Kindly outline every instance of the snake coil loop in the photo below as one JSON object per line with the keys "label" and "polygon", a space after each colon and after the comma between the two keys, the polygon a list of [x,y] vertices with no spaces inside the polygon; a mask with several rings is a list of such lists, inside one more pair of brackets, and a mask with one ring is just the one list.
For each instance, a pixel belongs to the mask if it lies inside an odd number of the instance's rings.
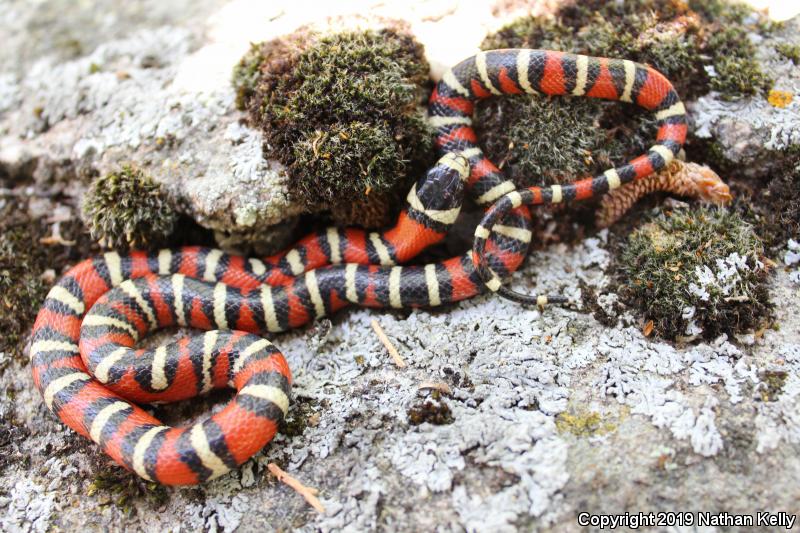
{"label": "snake coil loop", "polygon": [[477,227],[473,247],[473,258],[476,270],[488,288],[502,297],[522,305],[542,307],[549,304],[563,305],[569,303],[569,299],[561,295],[529,295],[515,291],[503,285],[501,279],[489,266],[487,255],[486,245],[499,222],[512,210],[516,208],[516,199],[519,195],[523,200],[520,205],[533,205],[532,200],[527,200],[515,191],[503,197],[490,207]]}

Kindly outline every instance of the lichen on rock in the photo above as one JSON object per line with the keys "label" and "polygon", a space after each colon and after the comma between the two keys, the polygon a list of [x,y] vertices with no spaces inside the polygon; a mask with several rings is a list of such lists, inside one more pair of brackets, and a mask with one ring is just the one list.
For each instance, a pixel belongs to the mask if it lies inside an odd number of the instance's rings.
{"label": "lichen on rock", "polygon": [[768,87],[769,91],[755,91],[738,98],[723,98],[714,92],[702,96],[687,106],[694,125],[693,132],[696,143],[695,152],[717,166],[741,178],[768,179],[770,172],[781,165],[800,144],[800,106],[797,96],[800,85],[800,70],[791,57],[782,52],[800,45],[800,17],[796,17],[770,29],[766,34],[751,33],[737,38],[738,42],[746,42],[751,49],[751,60],[757,63],[762,71],[769,74],[775,82]]}
{"label": "lichen on rock", "polygon": [[787,268],[791,269],[790,278],[795,283],[800,284],[800,243],[799,243],[793,239],[788,240],[783,261]]}

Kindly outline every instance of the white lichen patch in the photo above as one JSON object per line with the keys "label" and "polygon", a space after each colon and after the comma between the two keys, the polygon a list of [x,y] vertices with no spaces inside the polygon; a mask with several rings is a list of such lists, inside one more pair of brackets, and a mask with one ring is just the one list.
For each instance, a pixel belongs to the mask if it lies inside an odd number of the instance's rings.
{"label": "white lichen patch", "polygon": [[0,529],[13,533],[29,531],[39,533],[43,533],[51,529],[51,516],[59,510],[59,506],[56,502],[56,494],[48,493],[45,488],[25,477],[21,477],[12,487],[7,494],[0,496]]}
{"label": "white lichen patch", "polygon": [[[765,365],[767,370],[773,371],[773,376],[780,376],[778,383],[780,387],[780,391],[771,391],[773,397],[768,397],[758,405],[758,413],[755,419],[755,423],[758,430],[757,449],[759,453],[769,452],[777,448],[781,442],[796,444],[800,443],[800,345],[794,337],[796,341],[779,345],[769,365]],[[771,337],[776,337],[776,334],[767,334]],[[769,387],[769,383],[764,383],[764,387]],[[757,394],[762,393],[763,387]],[[774,341],[778,339],[768,339]]]}
{"label": "white lichen patch", "polygon": [[[6,112],[18,105],[19,99],[19,88],[16,77],[10,73],[0,73],[0,118]],[[0,129],[0,133],[4,133],[2,129]]]}
{"label": "white lichen patch", "polygon": [[238,528],[244,515],[249,512],[249,497],[239,494],[231,498],[221,497],[213,497],[206,501],[204,505],[191,504],[187,510],[187,515],[191,517],[188,522],[194,528],[215,533],[231,533]]}
{"label": "white lichen patch", "polygon": [[[694,273],[695,281],[691,282],[688,287],[689,293],[703,301],[708,302],[712,295],[714,299],[747,298],[748,278],[755,270],[764,271],[764,265],[759,261],[754,261],[754,267],[748,266],[748,259],[734,251],[728,257],[716,259],[714,269],[705,264],[696,266]],[[694,313],[685,309],[684,318],[691,319]]]}

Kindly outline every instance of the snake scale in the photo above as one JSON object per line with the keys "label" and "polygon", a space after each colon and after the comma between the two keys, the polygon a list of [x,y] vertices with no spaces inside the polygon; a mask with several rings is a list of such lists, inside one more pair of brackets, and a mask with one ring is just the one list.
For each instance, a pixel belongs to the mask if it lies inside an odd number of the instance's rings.
{"label": "snake scale", "polygon": [[[441,159],[413,187],[395,226],[381,233],[331,227],[311,234],[283,253],[262,259],[228,255],[218,250],[190,247],[124,255],[110,252],[74,265],[49,292],[32,330],[30,349],[33,378],[49,409],[65,424],[96,443],[116,462],[146,479],[169,485],[197,484],[221,475],[240,465],[270,442],[289,408],[291,370],[277,348],[257,333],[287,331],[350,305],[384,308],[434,307],[473,297],[487,288],[524,301],[546,302],[547,298],[519,296],[502,287],[501,281],[517,270],[525,257],[532,236],[529,206],[588,199],[664,168],[681,149],[687,130],[685,109],[669,81],[651,67],[628,61],[540,50],[510,49],[477,53],[446,72],[430,96],[429,113]],[[574,95],[632,102],[656,114],[658,137],[646,154],[600,175],[565,185],[519,190],[483,155],[470,122],[476,100],[493,96],[522,93],[537,95]],[[464,190],[487,211],[477,230],[474,250],[437,263],[400,267],[426,248],[442,240],[458,215]],[[167,427],[135,403],[168,402],[189,398],[219,387],[235,387],[237,394],[223,410],[188,427]],[[170,325],[190,326],[208,331],[148,350],[134,348],[138,340],[153,330]]]}

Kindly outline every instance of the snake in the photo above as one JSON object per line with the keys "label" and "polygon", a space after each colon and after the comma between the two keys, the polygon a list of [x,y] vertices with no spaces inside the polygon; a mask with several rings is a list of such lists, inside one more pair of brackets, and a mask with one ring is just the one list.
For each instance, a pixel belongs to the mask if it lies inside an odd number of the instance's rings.
{"label": "snake", "polygon": [[[167,485],[190,485],[205,482],[235,469],[265,447],[288,414],[292,376],[284,355],[262,334],[291,330],[350,305],[377,308],[432,308],[464,300],[484,292],[510,292],[501,285],[524,262],[532,238],[530,206],[587,199],[648,175],[666,166],[680,150],[687,131],[685,109],[669,81],[652,67],[634,62],[542,50],[508,49],[481,52],[448,69],[430,94],[428,112],[440,159],[411,189],[396,224],[383,232],[331,227],[313,232],[284,252],[265,258],[249,258],[202,247],[183,247],[152,252],[106,253],[83,261],[70,268],[48,293],[32,328],[29,347],[33,379],[48,408],[66,425],[94,442],[117,463],[147,480]],[[482,152],[470,121],[477,101],[487,97],[524,93],[543,96],[574,95],[632,102],[655,113],[659,126],[656,141],[646,154],[597,176],[568,184],[518,190]],[[441,241],[458,217],[465,191],[485,211],[470,251],[441,261],[416,265],[405,264],[425,249]],[[168,427],[137,404],[181,401],[226,386],[237,390],[223,410],[185,427]],[[168,326],[185,326],[205,331],[145,350],[135,345],[150,332]]]}

